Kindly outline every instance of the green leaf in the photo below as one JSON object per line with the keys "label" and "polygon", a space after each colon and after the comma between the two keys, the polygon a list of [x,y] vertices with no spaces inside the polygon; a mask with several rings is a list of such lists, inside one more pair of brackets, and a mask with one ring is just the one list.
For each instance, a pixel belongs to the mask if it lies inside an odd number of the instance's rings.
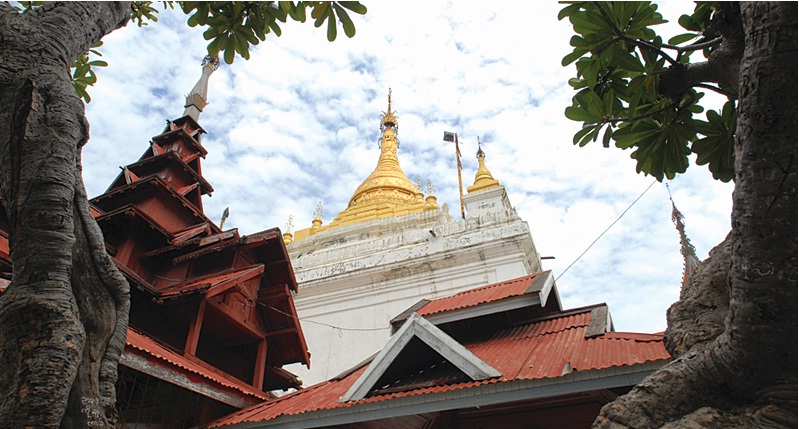
{"label": "green leaf", "polygon": [[678,22],[683,28],[689,31],[698,32],[702,30],[699,24],[694,20],[692,16],[688,15],[683,15],[679,17]]}
{"label": "green leaf", "polygon": [[[329,2],[320,2],[313,8],[312,12],[311,17],[319,22],[319,19],[327,15],[329,4]],[[321,24],[316,25],[318,28]]]}
{"label": "green leaf", "polygon": [[235,50],[228,47],[224,52],[224,59],[225,63],[229,65],[233,63],[234,62]]}
{"label": "green leaf", "polygon": [[341,1],[337,3],[347,9],[357,14],[361,15],[365,15],[367,12],[367,8],[359,2],[355,1]]}
{"label": "green leaf", "polygon": [[346,37],[352,38],[355,34],[355,28],[353,23],[347,13],[343,8],[336,4],[334,4],[334,9],[344,29]]}
{"label": "green leaf", "polygon": [[[592,131],[594,127],[592,126],[586,126],[582,128],[576,133],[575,134],[573,138],[573,144],[577,145],[578,144],[582,141],[582,139]],[[584,144],[579,145],[584,147]]]}
{"label": "green leaf", "polygon": [[203,38],[206,40],[210,40],[217,37],[219,34],[218,29],[215,27],[209,27],[203,34]]}
{"label": "green leaf", "polygon": [[590,133],[585,135],[581,141],[580,141],[578,146],[583,147],[590,141],[596,141],[599,132],[602,126],[602,124],[598,124],[591,127],[591,131]]}
{"label": "green leaf", "polygon": [[637,144],[641,141],[652,137],[660,133],[661,129],[658,124],[653,121],[640,121],[630,125],[620,128],[613,133],[613,138],[616,142],[616,146],[623,149],[627,149]]}
{"label": "green leaf", "polygon": [[282,9],[295,21],[304,23],[306,19],[306,9],[304,3],[296,6],[291,2],[285,1],[281,1],[280,4]]}
{"label": "green leaf", "polygon": [[678,45],[692,40],[696,38],[698,34],[692,33],[685,33],[671,37],[668,41],[668,45]]}
{"label": "green leaf", "polygon": [[574,13],[580,10],[583,4],[577,3],[566,6],[558,12],[558,19],[559,21],[566,17],[570,16]]}
{"label": "green leaf", "polygon": [[200,17],[198,14],[192,14],[187,21],[187,23],[191,28],[195,27],[199,25]]}
{"label": "green leaf", "polygon": [[577,60],[589,51],[583,48],[576,48],[574,51],[564,57],[561,62],[561,65],[565,67],[566,66]]}
{"label": "green leaf", "polygon": [[705,137],[696,140],[691,146],[691,151],[697,155],[696,164],[701,165],[707,165],[714,178],[726,182],[734,179],[734,143],[735,137],[734,133],[737,121],[735,105],[734,101],[729,101],[723,106],[721,114],[710,109],[706,114],[708,121],[695,120],[697,132]]}
{"label": "green leaf", "polygon": [[335,40],[337,35],[337,26],[334,18],[332,14],[332,12],[330,12],[328,20],[327,37],[327,39],[331,42]]}
{"label": "green leaf", "polygon": [[613,50],[613,60],[616,65],[630,71],[639,72],[643,72],[645,69],[643,65],[640,60],[633,55],[625,52],[619,49]]}
{"label": "green leaf", "polygon": [[587,111],[578,107],[572,106],[568,106],[565,110],[565,116],[569,119],[576,121],[585,122],[596,122],[601,119],[591,114]]}
{"label": "green leaf", "polygon": [[612,135],[612,128],[611,126],[607,126],[605,132],[603,136],[603,147],[608,148]]}

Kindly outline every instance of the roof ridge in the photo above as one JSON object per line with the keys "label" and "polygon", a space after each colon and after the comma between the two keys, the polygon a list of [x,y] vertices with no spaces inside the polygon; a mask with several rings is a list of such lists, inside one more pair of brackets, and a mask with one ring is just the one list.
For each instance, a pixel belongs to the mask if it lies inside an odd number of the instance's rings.
{"label": "roof ridge", "polygon": [[455,293],[455,294],[440,297],[432,298],[428,298],[429,302],[434,302],[455,297],[457,296],[461,296],[479,292],[484,290],[503,286],[512,283],[517,283],[525,280],[526,279],[531,279],[543,273],[545,271],[541,271],[536,273],[515,278],[501,281]]}

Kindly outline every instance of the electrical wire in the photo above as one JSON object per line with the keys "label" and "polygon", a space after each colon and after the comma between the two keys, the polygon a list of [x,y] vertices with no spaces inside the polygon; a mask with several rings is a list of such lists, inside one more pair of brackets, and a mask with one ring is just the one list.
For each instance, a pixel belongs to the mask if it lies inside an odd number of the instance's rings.
{"label": "electrical wire", "polygon": [[383,328],[351,328],[341,327],[330,324],[325,323],[298,317],[280,310],[271,306],[255,301],[258,304],[264,307],[281,314],[294,319],[298,321],[306,323],[310,323],[320,325],[332,328],[341,331],[380,331],[389,330],[389,327]]}
{"label": "electrical wire", "polygon": [[614,221],[579,255],[561,274],[556,277],[555,282],[566,273],[581,257],[585,255],[596,242],[611,228],[642,198],[657,181],[653,181]]}

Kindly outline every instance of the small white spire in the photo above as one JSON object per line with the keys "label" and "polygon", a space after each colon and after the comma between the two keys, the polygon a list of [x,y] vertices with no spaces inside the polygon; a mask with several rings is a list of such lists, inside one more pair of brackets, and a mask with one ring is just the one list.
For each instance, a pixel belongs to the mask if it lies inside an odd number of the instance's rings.
{"label": "small white spire", "polygon": [[219,62],[218,58],[213,58],[206,56],[202,62],[202,75],[191,91],[186,97],[186,102],[183,116],[189,116],[197,122],[199,122],[199,115],[207,104],[208,83],[210,75],[219,67]]}

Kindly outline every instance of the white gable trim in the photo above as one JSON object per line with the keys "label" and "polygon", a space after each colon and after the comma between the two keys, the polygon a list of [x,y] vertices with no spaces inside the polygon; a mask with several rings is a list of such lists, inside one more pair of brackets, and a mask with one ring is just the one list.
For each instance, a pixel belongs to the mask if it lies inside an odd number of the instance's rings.
{"label": "white gable trim", "polygon": [[478,381],[503,376],[500,372],[481,360],[467,349],[441,330],[420,316],[414,313],[378,354],[366,370],[340,400],[340,402],[345,402],[362,399],[372,390],[377,382],[401,352],[414,337],[418,338],[454,365],[473,380]]}

